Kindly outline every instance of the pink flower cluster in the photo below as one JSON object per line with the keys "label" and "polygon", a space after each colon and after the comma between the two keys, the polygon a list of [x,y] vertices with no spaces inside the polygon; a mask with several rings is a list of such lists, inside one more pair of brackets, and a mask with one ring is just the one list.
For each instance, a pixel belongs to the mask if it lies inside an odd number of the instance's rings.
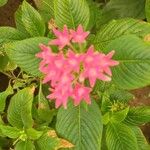
{"label": "pink flower cluster", "polygon": [[[87,104],[91,103],[90,97],[90,93],[95,84],[97,79],[105,81],[110,81],[112,75],[110,67],[120,64],[118,61],[112,60],[112,56],[114,55],[114,51],[112,51],[106,55],[103,53],[96,52],[94,49],[94,46],[90,46],[86,51],[82,49],[82,44],[86,42],[86,38],[89,34],[89,32],[84,32],[83,28],[80,24],[76,31],[72,30],[68,30],[67,26],[64,26],[63,32],[54,28],[53,31],[57,38],[49,42],[50,46],[46,46],[41,43],[40,47],[42,51],[37,54],[36,53],[36,57],[41,58],[40,66],[39,68],[41,72],[45,75],[43,82],[50,84],[50,88],[51,94],[47,97],[50,99],[54,99],[55,101],[56,108],[62,105],[67,109],[67,103],[69,98],[72,98],[75,106],[79,105],[83,99]],[[59,53],[54,53],[50,47],[52,45],[56,45],[59,49]],[[89,79],[90,87],[85,86],[84,83],[85,79]],[[76,47],[74,46],[76,43]]]}

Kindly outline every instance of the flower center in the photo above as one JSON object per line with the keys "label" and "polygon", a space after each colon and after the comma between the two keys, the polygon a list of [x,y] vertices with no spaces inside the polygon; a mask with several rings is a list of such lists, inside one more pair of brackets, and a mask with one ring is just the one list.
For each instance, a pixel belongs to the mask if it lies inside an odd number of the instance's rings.
{"label": "flower center", "polygon": [[75,59],[71,59],[70,61],[69,59],[69,63],[74,66],[78,63],[77,62]]}
{"label": "flower center", "polygon": [[96,76],[97,74],[97,73],[96,69],[92,68],[89,70],[89,75],[92,76]]}
{"label": "flower center", "polygon": [[89,63],[93,61],[93,57],[89,56],[84,60],[88,63]]}
{"label": "flower center", "polygon": [[81,96],[84,94],[84,89],[83,88],[79,88],[78,91],[78,95]]}
{"label": "flower center", "polygon": [[57,68],[61,68],[63,64],[62,61],[58,60],[57,61],[56,59],[55,64]]}

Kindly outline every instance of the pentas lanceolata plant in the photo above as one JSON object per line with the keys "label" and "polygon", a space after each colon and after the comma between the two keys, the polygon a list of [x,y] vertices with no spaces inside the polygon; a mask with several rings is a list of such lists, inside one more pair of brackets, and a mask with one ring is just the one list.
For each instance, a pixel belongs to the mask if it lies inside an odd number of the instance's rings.
{"label": "pentas lanceolata plant", "polygon": [[[14,22],[16,23],[15,27],[5,26],[0,26],[0,129],[0,150],[8,149],[23,150],[21,149],[44,150],[56,150],[68,148],[78,150],[150,150],[149,137],[146,139],[142,132],[143,129],[149,127],[145,124],[150,122],[150,108],[145,100],[149,98],[147,89],[143,94],[144,100],[141,96],[134,99],[134,90],[146,86],[150,84],[150,46],[149,42],[150,30],[150,0],[145,0],[145,2],[131,0],[127,2],[124,0],[120,1],[104,0],[34,0],[37,10],[25,0],[24,0],[15,13]],[[90,32],[84,31],[83,27],[88,28],[91,32],[92,36],[88,37]],[[112,77],[111,68],[114,66],[113,82],[110,81]],[[7,0],[0,0],[1,7]],[[107,49],[108,54],[103,54],[103,49]],[[115,52],[117,61],[112,59]],[[80,25],[76,29],[72,29],[76,24]],[[36,52],[39,48],[39,43],[41,49],[39,53]],[[61,106],[61,109],[55,109],[54,102],[57,108]],[[56,27],[64,27],[62,30]],[[93,40],[94,46],[90,44]],[[42,77],[38,70],[42,72]],[[47,86],[49,90],[47,95]],[[133,9],[125,9],[129,7]],[[118,61],[122,62],[118,65]],[[41,43],[47,43],[46,45]]]}
{"label": "pentas lanceolata plant", "polygon": [[[62,105],[67,109],[67,103],[70,97],[73,101],[75,106],[79,105],[82,100],[89,104],[91,103],[90,97],[90,93],[95,84],[97,79],[105,81],[111,81],[112,73],[110,67],[115,66],[119,64],[119,62],[112,59],[115,52],[114,50],[107,54],[100,52],[96,51],[93,45],[88,48],[83,48],[86,42],[86,39],[89,33],[84,31],[82,26],[80,24],[75,32],[72,28],[70,31],[66,25],[65,25],[62,31],[54,28],[53,31],[56,37],[56,39],[50,41],[48,46],[41,44],[40,43],[40,47],[42,51],[37,54],[36,53],[36,57],[43,59],[42,60],[39,67],[40,71],[45,75],[44,78],[43,83],[48,83],[50,86],[50,90],[51,94],[47,97],[50,99],[54,99],[56,108]],[[58,47],[59,51],[58,53],[54,53],[51,48],[54,44]],[[85,86],[85,80],[88,79],[90,84],[89,86]]]}

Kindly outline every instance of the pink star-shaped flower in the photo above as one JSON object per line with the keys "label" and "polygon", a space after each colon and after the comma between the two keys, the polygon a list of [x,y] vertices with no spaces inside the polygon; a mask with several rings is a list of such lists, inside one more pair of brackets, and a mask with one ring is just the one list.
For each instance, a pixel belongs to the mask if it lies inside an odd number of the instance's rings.
{"label": "pink star-shaped flower", "polygon": [[73,92],[72,97],[74,101],[74,105],[76,106],[79,105],[82,100],[84,100],[87,104],[91,104],[90,96],[89,95],[91,91],[91,88],[83,86],[83,85],[77,83],[74,88]]}
{"label": "pink star-shaped flower", "polygon": [[55,55],[52,51],[51,48],[43,44],[40,44],[39,46],[42,51],[42,52],[37,53],[36,56],[36,57],[44,59],[45,63],[49,63],[51,61],[52,57],[56,56]]}
{"label": "pink star-shaped flower", "polygon": [[71,30],[70,31],[73,38],[72,41],[75,43],[81,43],[85,42],[86,37],[88,36],[90,32],[84,32],[82,25],[79,25],[77,29],[77,31]]}
{"label": "pink star-shaped flower", "polygon": [[52,64],[50,63],[53,62],[55,59],[56,55],[52,52],[51,48],[46,46],[42,44],[39,45],[41,50],[43,51],[38,53],[37,52],[36,57],[41,58],[42,58],[42,62],[41,60],[39,70],[44,73],[46,74],[48,69],[48,64]]}
{"label": "pink star-shaped flower", "polygon": [[61,72],[57,70],[54,68],[52,70],[51,66],[50,69],[47,70],[49,70],[47,74],[45,76],[43,80],[43,83],[46,83],[51,81],[51,85],[54,86],[57,82],[59,79],[61,75]]}
{"label": "pink star-shaped flower", "polygon": [[111,78],[107,76],[103,73],[100,71],[100,67],[89,67],[91,68],[86,68],[82,74],[81,74],[80,78],[84,78],[82,79],[88,78],[90,83],[91,87],[94,87],[95,84],[97,79],[99,79],[105,81],[111,81]]}
{"label": "pink star-shaped flower", "polygon": [[61,75],[60,79],[59,84],[63,89],[65,85],[73,84],[72,83],[73,79],[74,79],[71,73],[69,73],[65,72],[65,73]]}
{"label": "pink star-shaped flower", "polygon": [[55,87],[52,91],[52,93],[48,96],[47,97],[47,98],[52,99],[56,100],[55,101],[55,107],[57,108],[61,106],[62,104],[66,110],[67,106],[67,103],[69,99],[70,95],[71,97],[72,91],[73,90],[71,84],[66,84],[62,89],[62,86],[59,86],[59,85]]}
{"label": "pink star-shaped flower", "polygon": [[80,64],[82,60],[82,59],[80,55],[75,53],[71,50],[68,50],[67,55],[67,68],[71,70],[69,71],[74,71],[79,72]]}
{"label": "pink star-shaped flower", "polygon": [[63,70],[63,66],[65,65],[66,61],[65,57],[64,57],[63,53],[59,52],[55,58],[55,59],[53,63],[54,66],[52,67],[56,67],[58,69]]}
{"label": "pink star-shaped flower", "polygon": [[104,72],[110,76],[112,76],[112,73],[110,67],[115,66],[119,64],[119,61],[112,60],[113,54],[114,56],[115,51],[114,50],[110,52],[106,55],[105,54],[101,54],[101,58],[99,64],[101,68]]}
{"label": "pink star-shaped flower", "polygon": [[59,49],[63,49],[65,46],[70,44],[70,41],[72,37],[71,36],[66,25],[64,25],[63,31],[60,31],[54,28],[53,31],[57,38],[58,39],[55,39],[49,42],[50,45],[58,45],[59,47]]}
{"label": "pink star-shaped flower", "polygon": [[[111,51],[110,53],[106,54],[95,51],[94,46],[90,46],[85,53],[77,53],[77,48],[81,48],[81,43],[85,42],[86,37],[88,36],[89,32],[84,32],[83,28],[80,24],[76,31],[70,29],[70,33],[65,25],[62,31],[55,29],[53,29],[54,34],[56,35],[57,39],[50,41],[50,45],[57,45],[61,51],[58,53],[54,53],[51,48],[42,44],[40,45],[41,51],[35,56],[42,59],[39,66],[40,71],[45,75],[42,83],[48,83],[51,87],[51,94],[47,97],[51,100],[55,100],[55,107],[57,108],[61,106],[61,105],[67,108],[67,103],[70,97],[72,98],[75,106],[79,105],[82,100],[89,104],[91,103],[90,97],[90,93],[92,90],[92,88],[84,86],[84,80],[87,79],[89,80],[91,87],[94,87],[97,79],[105,81],[110,81],[112,73],[110,67],[114,66],[119,64],[119,62],[112,59],[115,51]],[[64,51],[62,50],[66,45],[73,50],[69,49],[66,53],[66,48]],[[72,45],[71,42],[77,43]]]}
{"label": "pink star-shaped flower", "polygon": [[57,54],[53,60],[50,60],[52,61],[48,64],[47,65],[45,70],[44,71],[44,72],[46,75],[43,81],[43,83],[47,83],[47,82],[51,81],[52,86],[53,86],[59,81],[61,76],[64,71],[63,65],[64,66],[66,61],[63,54],[61,52]]}
{"label": "pink star-shaped flower", "polygon": [[111,78],[104,73],[107,73],[109,75],[111,75],[110,72],[111,71],[109,67],[111,66],[109,65],[113,65],[116,64],[116,61],[112,60],[111,61],[112,53],[108,54],[110,55],[106,55],[102,53],[94,52],[94,48],[95,47],[91,46],[84,55],[83,57],[84,57],[83,63],[84,67],[84,69],[81,75],[80,76],[80,81],[82,81],[86,78],[88,78],[90,82],[91,87],[94,87],[95,84],[97,79],[99,79],[105,81],[111,81]]}

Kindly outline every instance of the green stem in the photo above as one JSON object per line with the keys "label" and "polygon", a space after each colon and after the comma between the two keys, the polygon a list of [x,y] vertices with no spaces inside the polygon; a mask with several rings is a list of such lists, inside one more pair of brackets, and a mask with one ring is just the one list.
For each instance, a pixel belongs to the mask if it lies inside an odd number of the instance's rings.
{"label": "green stem", "polygon": [[27,81],[26,80],[17,78],[16,76],[15,78],[15,75],[10,74],[6,72],[2,72],[2,74],[6,75],[8,77],[13,80],[23,81]]}
{"label": "green stem", "polygon": [[13,142],[13,146],[16,145],[17,142],[21,140],[18,138]]}
{"label": "green stem", "polygon": [[1,73],[9,77],[9,78],[13,78],[12,77],[9,73],[3,72]]}
{"label": "green stem", "polygon": [[22,71],[20,71],[17,76],[17,78],[21,75]]}
{"label": "green stem", "polygon": [[10,71],[10,72],[12,76],[12,77],[16,78],[16,77],[13,71]]}
{"label": "green stem", "polygon": [[68,45],[74,52],[77,52],[77,50],[75,49],[71,43]]}
{"label": "green stem", "polygon": [[82,44],[80,42],[79,45],[80,52],[82,52]]}

